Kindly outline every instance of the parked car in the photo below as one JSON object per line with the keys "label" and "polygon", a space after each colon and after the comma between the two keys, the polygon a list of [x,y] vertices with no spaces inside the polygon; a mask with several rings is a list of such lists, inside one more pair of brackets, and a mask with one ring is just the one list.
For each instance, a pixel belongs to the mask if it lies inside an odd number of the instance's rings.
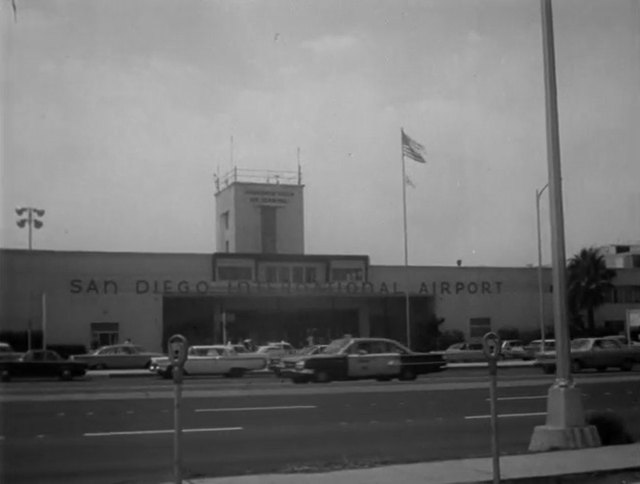
{"label": "parked car", "polygon": [[[602,372],[611,367],[619,368],[624,371],[631,371],[634,365],[640,363],[640,347],[622,345],[617,339],[606,338],[579,338],[571,341],[570,350],[571,368],[572,372],[578,372],[585,369],[595,369]],[[554,373],[556,368],[556,351],[537,353],[536,360],[536,365],[541,367],[545,373]]]}
{"label": "parked car", "polygon": [[354,338],[348,337],[332,341],[322,353],[305,356],[296,362],[293,369],[287,368],[286,375],[295,383],[305,383],[311,381],[325,383],[334,380],[376,379],[382,381],[388,381],[394,378],[402,380],[413,380],[419,375],[443,370],[446,364],[441,354],[425,353],[415,353],[396,341],[383,338]]}
{"label": "parked car", "polygon": [[283,357],[295,354],[297,350],[289,343],[283,341],[281,342],[271,342],[259,347],[255,352],[259,354],[266,355],[269,361],[268,365],[270,369],[273,369],[280,361]]}
{"label": "parked car", "polygon": [[538,352],[547,352],[555,350],[555,339],[544,339],[544,348],[541,339],[537,339],[532,341],[524,347],[524,353],[523,360],[534,360]]}
{"label": "parked car", "polygon": [[293,355],[282,358],[279,363],[275,364],[272,369],[276,375],[286,377],[289,371],[295,368],[295,364],[306,357],[309,356],[323,353],[327,346],[328,345],[313,345],[301,349]]}
{"label": "parked car", "polygon": [[140,346],[131,344],[122,344],[118,345],[103,346],[88,354],[76,355],[71,355],[70,360],[87,363],[89,369],[124,369],[149,368],[152,358],[164,356],[162,353],[150,352]]}
{"label": "parked car", "polygon": [[[184,365],[184,375],[222,375],[230,377],[241,377],[247,372],[266,368],[269,359],[266,355],[254,353],[238,353],[232,346],[224,345],[210,345],[206,346],[190,346],[187,352],[187,358]],[[168,356],[152,358],[150,370],[165,378],[171,378],[173,374],[173,364]]]}
{"label": "parked car", "polygon": [[464,342],[456,343],[450,346],[442,353],[445,360],[448,363],[477,362],[486,362],[487,359],[484,353],[482,341],[474,342]]}
{"label": "parked car", "polygon": [[0,361],[15,361],[19,359],[23,354],[14,350],[12,346],[8,343],[0,342]]}
{"label": "parked car", "polygon": [[0,374],[2,381],[8,381],[14,378],[45,377],[57,377],[63,380],[70,380],[74,377],[84,376],[88,367],[85,363],[69,361],[64,359],[57,353],[51,350],[31,350],[23,354],[18,360],[0,362]]}
{"label": "parked car", "polygon": [[516,339],[508,339],[502,341],[501,346],[501,352],[502,356],[506,359],[523,359],[526,355],[523,341]]}

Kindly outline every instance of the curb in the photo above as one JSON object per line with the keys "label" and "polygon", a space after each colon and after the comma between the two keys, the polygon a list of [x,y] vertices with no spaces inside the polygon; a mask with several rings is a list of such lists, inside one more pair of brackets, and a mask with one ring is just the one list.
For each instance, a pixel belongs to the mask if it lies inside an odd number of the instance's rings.
{"label": "curb", "polygon": [[[640,466],[611,470],[553,475],[515,478],[500,478],[500,484],[595,484],[620,482],[627,484],[640,484]],[[485,480],[468,484],[493,484],[493,480]],[[613,481],[612,478],[618,478],[622,480]],[[631,481],[626,479],[633,479]]]}

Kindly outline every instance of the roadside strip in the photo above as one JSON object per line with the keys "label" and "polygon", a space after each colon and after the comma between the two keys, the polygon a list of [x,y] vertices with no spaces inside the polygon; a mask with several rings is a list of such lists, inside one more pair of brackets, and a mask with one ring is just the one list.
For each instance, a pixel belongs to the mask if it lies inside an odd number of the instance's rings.
{"label": "roadside strip", "polygon": [[[500,418],[514,418],[521,417],[542,416],[546,416],[548,412],[530,412],[528,413],[501,414],[497,415]],[[477,415],[475,416],[464,416],[465,420],[480,419],[487,419],[491,418],[491,415]]]}
{"label": "roadside strip", "polygon": [[[103,437],[116,436],[139,435],[145,435],[164,434],[175,433],[175,429],[164,429],[162,430],[127,431],[111,432],[100,432],[84,433],[83,437]],[[243,427],[228,427],[224,428],[206,428],[182,429],[182,433],[211,432],[236,431],[243,430]]]}
{"label": "roadside strip", "polygon": [[226,408],[217,408],[199,409],[195,409],[195,412],[237,412],[248,411],[281,410],[292,410],[309,409],[313,409],[318,408],[314,405],[300,405],[298,406],[282,406],[260,407],[248,407]]}

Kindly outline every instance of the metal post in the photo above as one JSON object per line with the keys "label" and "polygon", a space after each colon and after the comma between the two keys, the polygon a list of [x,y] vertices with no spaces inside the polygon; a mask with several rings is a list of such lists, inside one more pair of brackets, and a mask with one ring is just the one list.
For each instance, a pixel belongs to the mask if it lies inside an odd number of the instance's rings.
{"label": "metal post", "polygon": [[490,411],[491,419],[492,449],[493,483],[500,484],[500,455],[498,426],[497,403],[497,362],[500,355],[500,340],[497,334],[490,332],[483,336],[483,350],[488,361],[490,380]]}
{"label": "metal post", "polygon": [[33,214],[33,210],[30,206],[27,210],[28,212],[28,248],[30,252],[32,249],[32,234]]}
{"label": "metal post", "polygon": [[600,446],[600,440],[596,428],[586,424],[581,398],[581,392],[575,386],[571,375],[566,277],[566,266],[563,213],[558,114],[552,10],[551,0],[540,0],[541,10],[546,110],[547,146],[552,250],[554,323],[556,344],[556,380],[548,392],[546,425],[535,427],[528,450],[537,451]]}
{"label": "metal post", "polygon": [[543,286],[542,269],[542,255],[541,238],[540,215],[540,198],[545,189],[548,187],[548,182],[542,189],[538,190],[536,188],[536,205],[537,227],[538,264],[537,270],[538,280],[539,310],[539,319],[541,339],[541,348],[543,352],[545,349],[545,337],[544,314]]}
{"label": "metal post", "polygon": [[182,484],[182,457],[181,453],[182,447],[181,401],[182,391],[182,367],[178,367],[173,371],[175,372],[174,411],[174,472],[175,484]]}
{"label": "metal post", "polygon": [[222,311],[222,344],[226,344],[227,342],[227,328],[226,311]]}
{"label": "metal post", "polygon": [[551,0],[541,0],[546,99],[547,151],[549,178],[552,251],[554,315],[557,362],[556,384],[560,386],[571,386],[572,378],[569,365],[570,357],[568,326],[566,288],[566,264],[563,211],[559,132],[553,27]]}
{"label": "metal post", "polygon": [[46,349],[46,345],[47,321],[47,312],[46,293],[43,292],[42,295],[42,350]]}
{"label": "metal post", "polygon": [[181,412],[182,385],[183,379],[183,368],[187,358],[188,346],[187,340],[181,335],[174,335],[169,338],[168,345],[168,355],[172,365],[172,369],[174,384],[174,456],[173,465],[175,484],[182,484],[182,435]]}

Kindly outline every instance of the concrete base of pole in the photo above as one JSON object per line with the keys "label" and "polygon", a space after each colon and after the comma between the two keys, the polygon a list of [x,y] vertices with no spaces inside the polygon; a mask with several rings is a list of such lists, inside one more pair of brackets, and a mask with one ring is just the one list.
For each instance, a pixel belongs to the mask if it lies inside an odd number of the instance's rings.
{"label": "concrete base of pole", "polygon": [[547,407],[547,419],[545,425],[535,427],[529,446],[529,451],[538,452],[566,449],[577,449],[591,447],[597,447],[601,445],[599,435],[595,426],[586,424],[581,399],[581,392],[573,386],[554,385],[548,392]]}

